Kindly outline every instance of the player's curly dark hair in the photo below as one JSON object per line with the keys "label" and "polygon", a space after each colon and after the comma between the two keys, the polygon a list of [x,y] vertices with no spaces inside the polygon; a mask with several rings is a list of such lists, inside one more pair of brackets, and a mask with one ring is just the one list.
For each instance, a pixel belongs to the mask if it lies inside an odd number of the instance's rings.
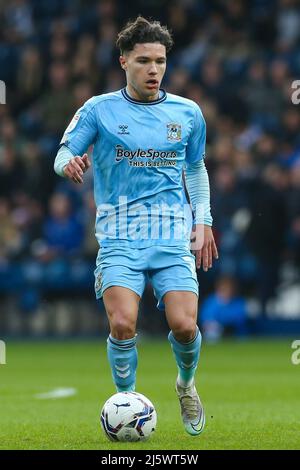
{"label": "player's curly dark hair", "polygon": [[122,54],[133,50],[135,44],[142,43],[149,43],[158,42],[166,47],[166,51],[169,52],[173,45],[173,40],[169,31],[166,26],[162,26],[159,21],[150,21],[139,15],[134,21],[129,21],[123,29],[119,33],[117,38],[116,45],[120,50]]}

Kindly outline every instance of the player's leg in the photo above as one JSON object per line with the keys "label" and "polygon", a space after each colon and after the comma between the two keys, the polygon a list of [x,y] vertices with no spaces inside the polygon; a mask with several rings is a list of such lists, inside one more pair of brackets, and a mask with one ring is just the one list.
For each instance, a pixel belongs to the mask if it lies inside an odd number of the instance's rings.
{"label": "player's leg", "polygon": [[163,298],[165,306],[167,320],[171,330],[168,337],[174,353],[178,369],[178,375],[176,383],[176,391],[180,402],[182,419],[187,432],[192,435],[198,435],[203,431],[205,424],[205,415],[204,410],[195,386],[195,382],[194,378],[199,359],[201,343],[201,334],[196,324],[197,316],[197,294],[187,291],[168,291]]}
{"label": "player's leg", "polygon": [[153,256],[155,260],[152,264],[153,269],[150,273],[150,277],[154,290],[155,294],[159,301],[159,306],[165,305],[166,317],[171,330],[169,337],[175,356],[179,371],[179,382],[183,385],[188,385],[192,382],[198,362],[201,343],[201,335],[197,325],[198,301],[198,284],[195,266],[195,258],[187,247],[157,247]]}
{"label": "player's leg", "polygon": [[197,323],[198,298],[195,293],[187,291],[168,291],[163,298],[165,306],[166,316],[171,331],[170,332],[168,338],[171,344],[175,357],[178,368],[178,382],[180,386],[190,386],[193,382],[195,373],[199,359],[201,343],[201,334],[198,328]]}
{"label": "player's leg", "polygon": [[130,391],[135,389],[137,362],[136,333],[136,326],[140,296],[133,291],[127,288],[116,286],[112,286],[104,291],[103,295],[103,299],[110,327],[110,334],[107,341],[107,352],[114,382],[118,391]]}
{"label": "player's leg", "polygon": [[157,262],[152,265],[154,270],[150,272],[150,277],[158,303],[158,308],[165,310],[170,329],[169,338],[178,368],[178,374],[176,386],[176,390],[180,401],[182,417],[186,431],[193,435],[199,434],[203,429],[205,422],[205,417],[203,408],[195,387],[194,378],[199,358],[201,342],[201,335],[196,323],[197,319],[198,284],[195,266],[195,258],[187,247],[160,247],[157,251]]}
{"label": "player's leg", "polygon": [[145,287],[146,278],[143,269],[143,260],[140,255],[138,250],[115,247],[102,247],[99,251],[96,263],[97,267],[95,271],[95,289],[97,298],[103,297],[104,304],[110,325],[110,333],[107,343],[107,349],[109,362],[111,366],[113,379],[118,391],[125,391],[134,390],[136,378],[137,360],[136,337],[136,324],[138,312],[139,301]]}

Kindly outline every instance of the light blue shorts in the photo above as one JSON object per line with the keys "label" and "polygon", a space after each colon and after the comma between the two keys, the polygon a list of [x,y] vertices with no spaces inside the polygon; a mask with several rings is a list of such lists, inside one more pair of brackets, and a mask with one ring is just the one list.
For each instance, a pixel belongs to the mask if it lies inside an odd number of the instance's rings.
{"label": "light blue shorts", "polygon": [[141,297],[144,291],[147,282],[151,283],[158,302],[157,306],[160,310],[164,310],[163,297],[168,291],[189,291],[194,292],[198,297],[198,284],[195,266],[195,258],[188,248],[184,247],[164,246],[160,245],[143,248],[133,248],[125,246],[119,247],[104,247],[100,248],[96,262],[95,277],[95,290],[97,299],[101,298],[105,290],[112,286],[121,286],[130,289],[136,293]]}

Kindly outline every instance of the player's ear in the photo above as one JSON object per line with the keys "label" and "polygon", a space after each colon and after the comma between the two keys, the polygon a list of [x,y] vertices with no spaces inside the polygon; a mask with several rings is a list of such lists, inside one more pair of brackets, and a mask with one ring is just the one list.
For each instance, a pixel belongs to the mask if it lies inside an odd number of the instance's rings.
{"label": "player's ear", "polygon": [[122,69],[126,71],[127,69],[127,62],[125,56],[121,55],[119,58],[119,61]]}

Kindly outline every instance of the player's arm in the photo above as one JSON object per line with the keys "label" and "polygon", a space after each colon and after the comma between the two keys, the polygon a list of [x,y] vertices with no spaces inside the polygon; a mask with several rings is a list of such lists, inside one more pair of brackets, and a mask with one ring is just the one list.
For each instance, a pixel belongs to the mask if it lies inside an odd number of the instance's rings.
{"label": "player's arm", "polygon": [[85,103],[85,105],[76,112],[71,122],[67,128],[60,143],[60,148],[56,156],[54,164],[54,169],[57,174],[63,177],[65,177],[77,183],[83,183],[83,174],[91,165],[86,151],[89,146],[95,142],[98,131],[97,121],[95,113],[94,98],[92,98]]}
{"label": "player's arm", "polygon": [[[201,268],[201,263],[205,272],[212,267],[213,258],[218,258],[218,253],[212,230],[212,224],[213,220],[211,215],[210,202],[210,193],[209,180],[205,164],[204,159],[198,160],[198,162],[187,164],[185,173],[186,179],[186,184],[195,218],[194,219],[195,230],[194,234],[198,239],[195,244],[195,248],[194,252],[196,257],[196,264],[197,268]],[[201,243],[199,247],[199,239]]]}
{"label": "player's arm", "polygon": [[186,184],[195,217],[194,223],[195,227],[196,243],[194,243],[194,253],[196,257],[196,265],[198,269],[202,265],[205,272],[212,267],[213,258],[218,258],[218,253],[212,230],[212,220],[210,208],[210,196],[209,179],[204,161],[206,140],[206,123],[199,107],[195,104],[193,129],[189,138],[186,153]]}

